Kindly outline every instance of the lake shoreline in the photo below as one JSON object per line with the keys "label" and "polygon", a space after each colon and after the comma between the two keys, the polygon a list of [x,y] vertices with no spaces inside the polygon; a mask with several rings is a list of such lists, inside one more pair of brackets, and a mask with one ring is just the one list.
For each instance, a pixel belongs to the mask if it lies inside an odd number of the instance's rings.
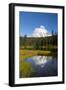
{"label": "lake shoreline", "polygon": [[20,48],[19,53],[19,58],[20,60],[24,60],[28,58],[29,57],[35,56],[37,55],[41,55],[44,56],[42,55],[49,56],[57,56],[57,52],[52,52],[48,50],[21,50]]}

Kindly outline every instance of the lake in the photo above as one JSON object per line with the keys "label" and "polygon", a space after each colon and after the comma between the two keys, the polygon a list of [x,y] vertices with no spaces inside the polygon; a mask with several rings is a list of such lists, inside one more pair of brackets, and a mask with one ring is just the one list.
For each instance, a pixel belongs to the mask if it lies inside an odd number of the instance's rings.
{"label": "lake", "polygon": [[38,56],[33,56],[28,58],[24,60],[20,60],[20,78],[34,77],[44,77],[53,76],[57,76],[58,72],[57,73],[58,69],[58,64],[57,57],[51,56],[42,56],[38,55],[40,56],[36,55]]}

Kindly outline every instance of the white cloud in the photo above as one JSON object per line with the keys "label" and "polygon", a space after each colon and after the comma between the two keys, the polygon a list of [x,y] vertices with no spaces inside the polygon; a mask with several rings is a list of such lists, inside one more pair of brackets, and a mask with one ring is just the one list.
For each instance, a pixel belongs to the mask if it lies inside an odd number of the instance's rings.
{"label": "white cloud", "polygon": [[34,29],[33,34],[32,32],[31,37],[42,37],[51,36],[51,35],[45,27],[46,26],[41,25],[40,27]]}

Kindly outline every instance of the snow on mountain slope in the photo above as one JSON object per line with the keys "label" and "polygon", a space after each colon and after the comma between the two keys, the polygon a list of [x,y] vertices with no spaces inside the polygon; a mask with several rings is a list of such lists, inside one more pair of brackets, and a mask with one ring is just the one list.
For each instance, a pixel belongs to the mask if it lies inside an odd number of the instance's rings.
{"label": "snow on mountain slope", "polygon": [[47,29],[45,29],[45,27],[41,25],[40,27],[36,28],[35,29],[33,32],[30,37],[42,37],[51,36],[51,33],[50,35]]}

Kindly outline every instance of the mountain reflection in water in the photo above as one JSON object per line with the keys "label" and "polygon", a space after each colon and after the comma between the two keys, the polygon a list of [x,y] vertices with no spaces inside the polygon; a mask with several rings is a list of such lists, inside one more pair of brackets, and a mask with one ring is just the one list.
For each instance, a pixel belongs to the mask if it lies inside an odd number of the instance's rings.
{"label": "mountain reflection in water", "polygon": [[[43,77],[43,76],[56,76],[57,75],[57,58],[56,57],[52,57],[52,56],[34,56],[27,59],[26,59],[20,62],[20,63],[22,63],[22,66],[20,67],[27,68],[27,70],[24,69],[23,68],[21,72],[22,72],[21,77]],[[23,64],[26,63],[26,65]],[[26,73],[26,75],[23,74]],[[28,66],[29,66],[29,69]],[[25,72],[23,73],[23,72]],[[24,66],[24,67],[23,66]],[[25,70],[25,71],[24,70]],[[28,70],[28,71],[27,71]],[[29,73],[29,74],[28,74]]]}

